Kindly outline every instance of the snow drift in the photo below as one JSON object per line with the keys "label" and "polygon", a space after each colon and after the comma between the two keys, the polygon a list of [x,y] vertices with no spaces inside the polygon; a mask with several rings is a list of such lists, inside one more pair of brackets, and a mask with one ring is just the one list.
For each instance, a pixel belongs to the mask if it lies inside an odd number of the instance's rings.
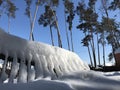
{"label": "snow drift", "polygon": [[51,79],[55,79],[62,76],[67,73],[75,71],[85,70],[89,70],[89,68],[79,57],[79,56],[74,53],[58,47],[53,47],[53,46],[37,42],[32,41],[28,41],[24,39],[11,35],[7,33],[0,29],[0,57],[5,60],[4,61],[3,67],[1,72],[0,79],[1,82],[5,81],[8,77],[8,74],[6,74],[6,69],[8,60],[12,62],[11,70],[10,74],[9,79],[8,81],[13,83],[15,78],[16,79],[18,80],[16,81],[21,83],[32,81],[39,78],[40,79],[48,77]]}
{"label": "snow drift", "polygon": [[120,81],[118,80],[116,80],[110,79],[102,75],[102,73],[98,72],[93,72],[95,71],[86,70],[88,71],[83,71],[68,73],[65,75],[64,75],[56,80],[37,80],[33,82],[26,83],[10,84],[11,83],[4,84],[0,84],[0,90],[119,90],[120,88]]}

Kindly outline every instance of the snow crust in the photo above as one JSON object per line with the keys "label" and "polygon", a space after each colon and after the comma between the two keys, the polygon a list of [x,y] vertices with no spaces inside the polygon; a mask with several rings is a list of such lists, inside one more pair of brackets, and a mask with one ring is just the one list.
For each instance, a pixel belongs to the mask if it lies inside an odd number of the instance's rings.
{"label": "snow crust", "polygon": [[[81,60],[78,55],[74,53],[58,47],[53,47],[53,46],[42,43],[37,42],[29,41],[26,40],[9,34],[0,29],[0,53],[4,54],[5,56],[4,64],[3,65],[2,72],[0,77],[0,81],[2,82],[9,77],[6,75],[5,69],[7,65],[7,58],[9,57],[13,57],[13,59],[11,71],[10,76],[8,81],[12,83],[16,77],[17,74],[17,82],[19,83],[23,83],[32,81],[36,79],[40,79],[49,77],[51,79],[55,79],[64,75],[64,74],[76,71],[86,70],[90,70],[89,69],[88,65]],[[31,63],[34,63],[33,69]],[[20,59],[20,61],[18,64],[18,59]]]}
{"label": "snow crust", "polygon": [[[87,71],[83,71],[68,73],[59,78],[55,80],[46,80],[42,79],[44,80],[39,79],[33,82],[26,83],[10,84],[0,84],[0,90],[119,90],[120,88],[120,80],[115,80],[108,78],[110,77],[103,76],[103,73],[99,72],[89,71],[91,70],[85,70]],[[109,73],[105,74],[108,75],[109,75]]]}

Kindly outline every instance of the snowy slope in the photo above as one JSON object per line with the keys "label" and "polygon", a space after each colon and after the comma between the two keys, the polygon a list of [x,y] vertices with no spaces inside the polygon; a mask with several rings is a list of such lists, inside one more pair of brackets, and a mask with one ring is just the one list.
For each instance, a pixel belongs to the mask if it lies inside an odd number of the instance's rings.
{"label": "snowy slope", "polygon": [[[18,82],[24,82],[31,81],[35,79],[42,78],[50,77],[51,79],[55,79],[59,77],[60,77],[66,73],[67,73],[75,71],[85,70],[89,70],[89,69],[88,65],[83,62],[79,57],[79,56],[74,53],[58,47],[54,47],[50,45],[45,44],[37,42],[29,41],[26,40],[9,34],[1,30],[0,31],[0,53],[2,53],[5,55],[5,59],[1,76],[1,80],[0,78],[1,82],[4,76],[4,81],[7,76],[5,72],[5,68],[7,63],[7,59],[9,56],[14,58],[13,59],[11,71],[9,82],[13,82],[13,81],[19,70],[18,79],[17,77]],[[33,70],[31,67],[31,62],[35,64],[34,65]],[[20,60],[20,64],[18,64],[18,57]]]}
{"label": "snowy slope", "polygon": [[69,74],[64,75],[56,80],[37,80],[33,82],[27,83],[10,84],[0,84],[0,90],[120,90],[120,81],[115,81],[117,80],[110,79],[102,75],[103,74],[99,72],[95,72],[88,70],[90,71],[82,71],[71,73],[67,73]]}

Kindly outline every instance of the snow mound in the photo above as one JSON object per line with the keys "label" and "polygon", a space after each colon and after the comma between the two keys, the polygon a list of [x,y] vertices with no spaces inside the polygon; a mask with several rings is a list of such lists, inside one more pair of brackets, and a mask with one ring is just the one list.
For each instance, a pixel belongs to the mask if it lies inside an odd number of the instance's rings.
{"label": "snow mound", "polygon": [[51,79],[55,79],[64,75],[64,74],[76,71],[85,70],[89,70],[89,69],[88,65],[83,62],[79,57],[79,56],[74,53],[64,49],[57,47],[53,47],[53,46],[42,43],[32,41],[28,41],[24,39],[11,35],[7,33],[0,29],[0,54],[5,55],[4,62],[0,78],[0,81],[3,82],[8,76],[5,71],[7,65],[8,59],[8,58],[12,58],[12,65],[10,74],[8,82],[12,82],[16,77],[17,74],[17,82],[23,83],[26,82],[32,81],[36,79],[45,78],[49,77]]}

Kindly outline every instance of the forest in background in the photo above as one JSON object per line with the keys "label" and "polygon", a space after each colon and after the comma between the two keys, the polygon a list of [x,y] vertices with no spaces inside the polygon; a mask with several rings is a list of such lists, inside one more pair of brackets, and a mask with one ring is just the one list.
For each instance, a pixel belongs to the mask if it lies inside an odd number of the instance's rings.
{"label": "forest in background", "polygon": [[[80,19],[79,20],[78,25],[76,25],[76,28],[81,31],[84,36],[81,40],[81,43],[85,46],[88,51],[89,56],[90,64],[92,67],[97,67],[97,65],[102,65],[101,61],[105,67],[106,62],[105,58],[106,56],[106,52],[105,47],[110,46],[112,51],[109,55],[109,60],[112,60],[114,57],[115,50],[120,47],[120,28],[119,30],[120,24],[119,16],[118,14],[120,10],[120,1],[118,0],[79,0],[78,4],[76,5],[74,4],[75,0],[24,0],[24,3],[26,3],[26,7],[24,14],[28,17],[30,25],[30,31],[29,40],[31,40],[35,41],[35,36],[33,32],[35,32],[34,29],[35,25],[35,21],[39,21],[38,22],[39,25],[43,25],[45,27],[49,27],[50,33],[51,42],[54,47],[55,43],[54,38],[57,38],[58,46],[62,48],[64,48],[62,44],[62,40],[61,38],[62,36],[60,32],[61,31],[60,28],[61,27],[60,23],[58,23],[59,18],[56,11],[57,8],[60,4],[61,2],[64,6],[63,10],[64,12],[64,20],[66,21],[65,24],[66,30],[65,28],[68,50],[74,52],[73,33],[74,31],[72,27],[73,27],[75,15],[76,16]],[[1,16],[6,15],[8,18],[8,34],[10,31],[10,20],[16,18],[16,11],[19,11],[20,6],[19,8],[14,2],[14,0],[0,0],[0,17],[3,17]],[[39,9],[42,7],[44,7],[44,13],[43,13],[40,15],[38,15]],[[57,37],[54,37],[53,34],[53,28],[56,29]],[[37,15],[40,16],[38,20],[36,18]],[[100,3],[100,7],[98,7],[98,2]],[[36,8],[35,9],[33,13],[32,8]],[[36,7],[32,7],[32,4],[36,5],[34,6]],[[111,14],[111,12],[114,16],[112,18]],[[102,52],[102,53],[99,52],[103,51]]]}

